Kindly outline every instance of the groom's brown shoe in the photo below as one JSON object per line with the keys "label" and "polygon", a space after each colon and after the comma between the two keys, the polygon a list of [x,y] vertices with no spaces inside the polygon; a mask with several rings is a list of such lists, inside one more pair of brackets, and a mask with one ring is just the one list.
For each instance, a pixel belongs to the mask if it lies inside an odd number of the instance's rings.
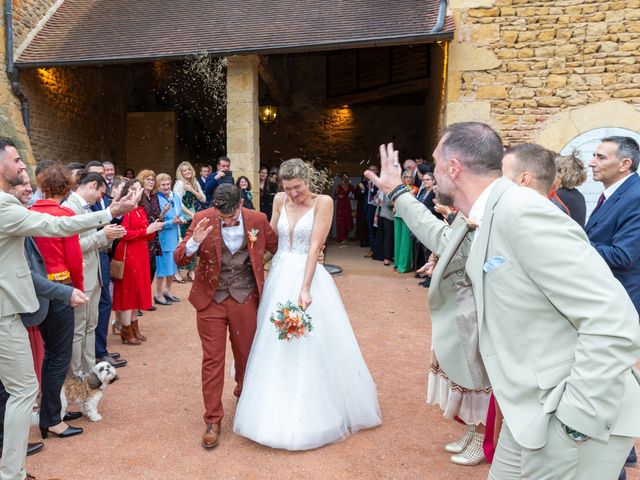
{"label": "groom's brown shoe", "polygon": [[201,443],[203,448],[212,448],[216,447],[219,443],[221,429],[219,423],[217,424],[208,424],[205,432],[202,438],[202,442]]}

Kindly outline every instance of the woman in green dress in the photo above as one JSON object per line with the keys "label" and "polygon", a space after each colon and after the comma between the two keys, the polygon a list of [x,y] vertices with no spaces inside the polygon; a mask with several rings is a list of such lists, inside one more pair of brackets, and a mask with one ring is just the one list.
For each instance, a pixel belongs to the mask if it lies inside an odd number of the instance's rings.
{"label": "woman in green dress", "polygon": [[[405,273],[411,271],[413,260],[413,239],[410,230],[400,216],[394,215],[394,268],[400,273]],[[402,180],[404,184],[411,188],[413,196],[416,194],[417,189],[413,184],[413,173],[407,169],[402,175]]]}
{"label": "woman in green dress", "polygon": [[[177,196],[181,203],[186,223],[180,225],[180,234],[182,239],[186,235],[196,211],[197,202],[205,202],[206,198],[199,183],[196,178],[195,170],[191,163],[184,161],[178,167],[176,173],[176,181],[173,188],[173,193]],[[180,283],[184,283],[183,270],[187,270],[187,276],[189,280],[193,281],[194,277],[194,271],[197,259],[195,255],[193,260],[181,270],[176,273],[175,280]]]}

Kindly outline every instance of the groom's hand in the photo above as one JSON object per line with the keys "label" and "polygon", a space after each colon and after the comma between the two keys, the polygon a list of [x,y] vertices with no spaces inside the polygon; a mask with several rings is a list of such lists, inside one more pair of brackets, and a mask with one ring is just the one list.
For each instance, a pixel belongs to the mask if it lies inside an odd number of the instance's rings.
{"label": "groom's hand", "polygon": [[213,228],[213,225],[209,225],[211,219],[207,218],[203,218],[196,226],[193,232],[192,237],[193,241],[199,244],[209,235]]}
{"label": "groom's hand", "polygon": [[364,171],[366,178],[374,183],[383,193],[387,194],[396,187],[402,184],[402,169],[399,163],[399,156],[398,151],[394,149],[393,142],[386,145],[380,145],[381,172],[379,177],[371,170]]}

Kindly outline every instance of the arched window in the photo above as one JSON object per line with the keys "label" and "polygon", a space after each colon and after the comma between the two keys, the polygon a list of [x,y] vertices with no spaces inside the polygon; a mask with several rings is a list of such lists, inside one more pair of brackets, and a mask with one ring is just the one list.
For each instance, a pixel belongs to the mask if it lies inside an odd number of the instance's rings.
{"label": "arched window", "polygon": [[624,128],[611,127],[593,129],[579,135],[571,140],[560,152],[561,155],[568,155],[575,149],[578,151],[587,168],[588,177],[586,182],[578,188],[584,196],[587,204],[587,214],[589,215],[594,209],[598,199],[604,188],[601,182],[593,181],[591,169],[588,165],[597,147],[603,138],[611,136],[626,136],[634,138],[640,144],[640,133],[635,132]]}

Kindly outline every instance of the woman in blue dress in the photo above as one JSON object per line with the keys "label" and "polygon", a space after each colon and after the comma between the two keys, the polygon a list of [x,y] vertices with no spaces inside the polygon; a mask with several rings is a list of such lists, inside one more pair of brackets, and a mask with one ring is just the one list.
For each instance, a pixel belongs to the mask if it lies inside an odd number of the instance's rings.
{"label": "woman in blue dress", "polygon": [[160,209],[164,212],[164,227],[158,233],[162,254],[156,257],[156,289],[154,300],[156,304],[167,305],[173,302],[180,302],[179,298],[171,293],[172,282],[177,270],[172,254],[179,244],[179,226],[185,222],[180,201],[172,192],[172,181],[170,175],[161,172],[156,178],[158,189],[158,197]]}

